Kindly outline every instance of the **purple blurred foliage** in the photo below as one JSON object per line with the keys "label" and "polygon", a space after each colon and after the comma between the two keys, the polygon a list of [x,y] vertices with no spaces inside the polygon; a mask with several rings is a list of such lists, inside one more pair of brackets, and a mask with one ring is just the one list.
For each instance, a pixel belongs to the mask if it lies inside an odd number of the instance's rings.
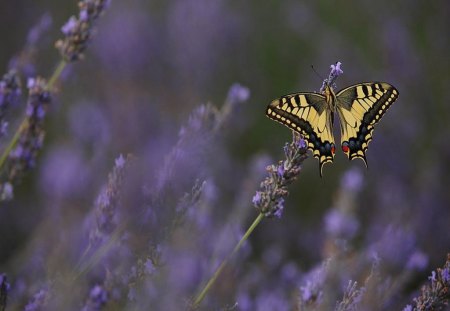
{"label": "purple blurred foliage", "polygon": [[83,197],[85,189],[89,185],[84,182],[88,177],[88,173],[85,160],[79,150],[74,146],[65,145],[50,149],[43,158],[41,164],[42,168],[41,179],[39,185],[42,192],[56,200],[60,198],[74,197],[72,198]]}
{"label": "purple blurred foliage", "polygon": [[49,298],[49,294],[48,290],[43,289],[38,291],[26,305],[24,309],[24,310],[29,311],[38,311],[46,308],[47,302]]}
{"label": "purple blurred foliage", "polygon": [[10,285],[7,281],[7,277],[6,274],[2,273],[1,275],[0,273],[0,310],[2,310],[2,311],[6,309],[8,297],[8,292],[10,289]]}
{"label": "purple blurred foliage", "polygon": [[[432,3],[410,2],[343,2],[336,6],[287,0],[279,3],[252,0],[244,2],[193,0],[111,2],[103,18],[92,24],[110,1],[85,0],[77,13],[75,0],[70,6],[56,1],[43,9],[38,1],[22,0],[0,2],[2,16],[0,30],[4,42],[0,57],[5,68],[16,69],[17,77],[8,72],[0,84],[0,116],[7,112],[8,132],[1,139],[2,152],[21,119],[10,108],[19,111],[20,79],[51,73],[58,58],[50,42],[62,26],[64,38],[56,45],[67,61],[86,59],[65,69],[61,85],[57,83],[50,108],[43,110],[39,96],[30,98],[28,107],[20,110],[39,124],[31,138],[14,150],[22,183],[2,179],[2,198],[15,198],[0,205],[0,273],[0,311],[7,299],[7,310],[183,310],[238,241],[257,214],[251,204],[261,206],[270,193],[265,212],[276,217],[264,220],[234,257],[198,309],[204,310],[426,310],[425,301],[442,305],[448,297],[449,267],[441,264],[450,247],[449,158],[450,74],[449,3],[443,0]],[[401,95],[377,127],[367,153],[371,167],[367,172],[357,161],[345,162],[339,152],[326,177],[319,179],[314,161],[307,161],[293,171],[288,161],[274,162],[298,150],[291,144],[282,149],[290,133],[264,117],[264,109],[271,99],[291,92],[320,90],[320,82],[309,68],[312,63],[322,73],[335,60],[341,60],[346,69],[337,82],[337,89],[362,81],[385,81],[397,86]],[[133,153],[131,164],[118,155]],[[285,190],[286,177],[297,179]],[[341,72],[336,63],[330,81]],[[44,145],[39,134],[45,131],[47,137]],[[264,189],[259,189],[260,183],[268,175]],[[232,82],[241,80],[247,87]],[[29,86],[41,85],[39,79]],[[42,156],[34,157],[38,148]]]}
{"label": "purple blurred foliage", "polygon": [[12,70],[16,70],[27,78],[36,76],[36,60],[38,49],[45,45],[50,43],[46,35],[50,29],[53,23],[51,15],[48,12],[43,14],[35,24],[28,32],[24,46],[20,52],[10,59],[9,63],[9,67]]}

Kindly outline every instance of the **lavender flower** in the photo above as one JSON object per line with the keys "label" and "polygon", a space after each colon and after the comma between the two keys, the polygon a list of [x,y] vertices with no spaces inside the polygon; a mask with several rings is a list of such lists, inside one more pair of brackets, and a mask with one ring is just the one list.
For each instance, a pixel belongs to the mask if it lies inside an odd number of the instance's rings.
{"label": "lavender flower", "polygon": [[427,267],[428,263],[429,260],[427,255],[421,251],[417,250],[411,255],[406,264],[406,268],[408,269],[415,270],[419,270],[419,271],[423,270]]}
{"label": "lavender flower", "polygon": [[19,72],[23,73],[27,77],[36,76],[36,65],[35,67],[37,53],[40,47],[39,44],[45,42],[45,40],[42,40],[45,33],[49,31],[49,30],[52,25],[52,16],[48,13],[44,13],[41,17],[28,33],[24,48],[14,57],[10,60],[9,64],[9,68],[13,68]]}
{"label": "lavender flower", "polygon": [[331,70],[328,78],[324,80],[322,85],[320,89],[320,92],[323,92],[325,89],[326,85],[333,86],[334,88],[335,81],[339,75],[343,74],[343,72],[341,68],[342,63],[340,62],[336,62],[336,64],[333,64],[330,66]]}
{"label": "lavender flower", "polygon": [[412,306],[408,305],[405,309],[408,308],[413,311],[439,310],[443,310],[449,305],[450,293],[450,252],[447,256],[447,259],[443,267],[444,268],[437,268],[437,270],[432,272],[431,276],[429,277],[430,283],[423,286],[421,290],[421,295],[414,299],[414,305]]}
{"label": "lavender flower", "polygon": [[50,297],[47,289],[42,289],[34,295],[30,302],[25,306],[25,311],[35,311],[44,310],[47,304]]}
{"label": "lavender flower", "polygon": [[216,125],[216,130],[217,130],[227,125],[223,124],[229,120],[229,114],[236,111],[237,106],[242,103],[247,101],[250,96],[250,91],[247,87],[243,86],[238,83],[234,83],[230,88],[226,99],[225,104],[221,110],[221,115]]}
{"label": "lavender flower", "polygon": [[46,112],[51,101],[50,93],[46,88],[46,81],[39,77],[34,79],[29,79],[27,86],[29,90],[29,96],[26,111],[26,119],[19,131],[19,139],[14,149],[10,152],[6,172],[7,183],[4,183],[1,188],[2,196],[7,197],[5,193],[13,191],[6,191],[12,184],[21,178],[25,171],[35,166],[36,158],[42,146],[45,134],[43,127],[43,123]]}
{"label": "lavender flower", "polygon": [[337,305],[335,309],[335,311],[354,311],[358,310],[358,304],[365,289],[363,288],[358,289],[357,286],[357,282],[355,282],[349,281],[349,282],[346,289],[345,290],[343,299]]}
{"label": "lavender flower", "polygon": [[323,290],[324,284],[326,280],[327,275],[329,266],[329,262],[326,262],[319,267],[312,270],[305,278],[305,284],[299,287],[300,294],[299,297],[299,309],[304,310],[308,307],[316,307],[320,305],[322,301],[323,297]]}
{"label": "lavender flower", "polygon": [[79,2],[79,14],[78,18],[74,16],[70,17],[66,24],[65,23],[61,29],[66,38],[57,41],[55,45],[60,52],[63,58],[67,62],[73,62],[82,59],[84,56],[84,52],[88,45],[92,35],[94,23],[109,5],[110,1],[108,0],[83,0]]}
{"label": "lavender flower", "polygon": [[345,239],[345,240],[353,238],[357,232],[359,228],[359,222],[354,216],[350,214],[346,214],[346,213],[336,209],[329,211],[325,216],[325,227],[328,234],[333,237],[337,239]]}
{"label": "lavender flower", "polygon": [[[168,186],[168,182],[172,179],[176,168],[182,160],[186,158],[186,154],[199,153],[202,155],[203,149],[208,145],[212,144],[212,140],[215,136],[227,123],[231,113],[235,112],[238,106],[248,99],[249,94],[249,90],[245,87],[238,84],[233,84],[229,90],[227,98],[223,107],[219,110],[210,104],[202,105],[198,107],[192,112],[186,125],[179,130],[179,137],[175,146],[167,156],[162,167],[159,172],[159,178],[153,193],[159,193],[164,192],[163,189]],[[199,170],[196,168],[194,180],[199,178]],[[185,166],[183,169],[186,170]]]}
{"label": "lavender flower", "polygon": [[7,129],[8,123],[5,119],[5,116],[10,106],[14,106],[17,105],[20,99],[21,91],[21,85],[19,77],[15,70],[11,70],[3,76],[3,77],[0,81],[0,138],[5,134]]}
{"label": "lavender flower", "polygon": [[293,140],[290,144],[286,144],[284,149],[286,160],[278,162],[278,165],[269,165],[266,169],[269,175],[261,184],[262,191],[257,191],[252,200],[253,204],[259,212],[264,214],[267,217],[281,217],[284,206],[284,199],[288,194],[287,186],[296,179],[300,172],[302,162],[307,158],[306,151],[307,151],[305,142],[298,133],[293,132]]}
{"label": "lavender flower", "polygon": [[107,303],[108,299],[108,293],[103,287],[99,285],[95,285],[90,291],[88,300],[87,301],[84,306],[81,310],[84,311],[92,311],[101,310],[103,306]]}
{"label": "lavender flower", "polygon": [[127,167],[131,158],[131,155],[126,158],[121,155],[115,160],[115,165],[112,171],[109,175],[107,184],[97,198],[95,205],[95,209],[96,225],[90,230],[89,239],[89,243],[91,247],[94,247],[112,233],[117,226],[117,209],[120,202],[121,189],[123,188],[123,182]]}

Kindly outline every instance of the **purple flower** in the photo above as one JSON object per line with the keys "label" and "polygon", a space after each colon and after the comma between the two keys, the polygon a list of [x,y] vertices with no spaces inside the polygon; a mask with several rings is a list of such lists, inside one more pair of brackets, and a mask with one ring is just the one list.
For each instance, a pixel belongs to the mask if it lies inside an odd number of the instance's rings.
{"label": "purple flower", "polygon": [[448,304],[449,295],[450,289],[450,277],[449,273],[450,265],[450,253],[448,253],[446,261],[443,268],[437,268],[436,271],[432,271],[431,275],[428,278],[430,282],[421,288],[421,295],[414,299],[415,306],[414,306],[413,310],[443,310]]}
{"label": "purple flower", "polygon": [[22,124],[19,130],[19,134],[17,142],[14,148],[9,154],[8,162],[6,162],[8,182],[12,184],[21,178],[24,173],[30,168],[34,167],[38,153],[42,147],[43,141],[45,134],[44,129],[43,118],[48,107],[51,101],[50,94],[47,89],[47,85],[44,79],[38,77],[28,80],[29,95],[26,109],[27,113],[27,117]]}
{"label": "purple flower", "polygon": [[96,216],[95,225],[90,228],[89,238],[89,242],[92,247],[99,243],[112,232],[113,232],[117,225],[117,211],[120,201],[125,173],[128,159],[124,159],[121,154],[115,161],[115,165],[108,177],[108,182],[99,194],[95,203]]}
{"label": "purple flower", "polygon": [[268,217],[281,217],[284,206],[284,199],[288,194],[287,186],[295,180],[300,172],[301,164],[307,157],[306,152],[306,148],[299,148],[301,139],[299,134],[293,131],[293,141],[289,144],[285,145],[284,149],[286,160],[280,162],[276,165],[269,165],[266,169],[269,175],[261,184],[262,191],[257,191],[253,198],[252,202],[258,211]]}
{"label": "purple flower", "polygon": [[356,168],[352,168],[346,172],[341,181],[343,188],[350,191],[355,192],[356,192],[360,191],[363,185],[363,178],[362,174],[360,170]]}
{"label": "purple flower", "polygon": [[324,283],[327,275],[328,265],[327,266],[327,262],[311,271],[304,279],[305,285],[299,287],[300,295],[299,299],[300,309],[303,309],[305,305],[320,305],[322,300]]}
{"label": "purple flower", "polygon": [[102,286],[98,285],[95,285],[90,291],[88,300],[85,304],[85,306],[80,310],[84,311],[88,311],[99,310],[107,303],[108,299],[108,293],[106,289]]}
{"label": "purple flower", "polygon": [[407,268],[410,269],[418,270],[422,270],[426,268],[428,264],[428,256],[424,253],[419,251],[415,251],[410,257],[406,265]]}
{"label": "purple flower", "polygon": [[445,267],[447,268],[442,269],[441,273],[441,277],[444,282],[446,283],[450,283],[450,267]]}
{"label": "purple flower", "polygon": [[284,165],[285,164],[281,164],[279,165],[278,165],[277,169],[277,173],[280,179],[283,178],[285,170]]}
{"label": "purple flower", "polygon": [[282,197],[278,199],[274,205],[272,212],[275,217],[280,218],[281,218],[284,207],[284,197],[283,199]]}
{"label": "purple flower", "polygon": [[435,271],[432,271],[431,274],[432,275],[428,277],[429,280],[433,282],[436,282],[437,280],[436,275],[437,275]]}
{"label": "purple flower", "polygon": [[75,16],[71,16],[67,22],[61,27],[61,32],[62,30],[63,34],[67,36],[72,34],[76,29],[78,24]]}
{"label": "purple flower", "polygon": [[87,20],[88,22],[89,16],[87,9],[81,9],[79,13],[79,17],[80,21],[86,22]]}
{"label": "purple flower", "polygon": [[326,214],[325,219],[325,228],[328,234],[330,234],[337,238],[342,238],[347,240],[353,238],[357,232],[359,228],[359,221],[355,217],[350,214],[347,214],[339,210],[333,209]]}
{"label": "purple flower", "polygon": [[52,18],[50,14],[46,13],[40,19],[36,25],[28,32],[27,39],[27,44],[33,46],[37,44],[43,32],[45,32],[49,29],[52,24]]}
{"label": "purple flower", "polygon": [[258,206],[261,204],[262,196],[262,192],[258,191],[257,191],[255,195],[253,196],[252,201],[253,205]]}
{"label": "purple flower", "polygon": [[320,92],[324,92],[326,86],[333,86],[337,77],[343,73],[342,69],[341,68],[342,63],[340,62],[336,62],[336,64],[333,64],[330,66],[331,70],[328,77],[324,80],[321,89],[320,87]]}
{"label": "purple flower", "polygon": [[44,310],[49,298],[49,293],[47,289],[42,289],[34,295],[30,302],[25,306],[25,311],[35,311]]}
{"label": "purple flower", "polygon": [[86,164],[86,160],[81,151],[77,146],[69,146],[65,145],[57,148],[55,147],[48,150],[41,162],[42,172],[39,185],[43,192],[44,193],[51,197],[60,198],[81,198],[89,185],[89,184],[84,181],[88,180],[89,170]]}
{"label": "purple flower", "polygon": [[228,102],[237,103],[244,102],[248,100],[250,96],[250,91],[248,88],[241,85],[237,83],[236,83],[231,86],[231,87],[228,93],[227,100]]}
{"label": "purple flower", "polygon": [[365,292],[365,288],[357,288],[357,282],[354,282],[350,280],[344,292],[344,296],[342,300],[340,301],[335,310],[343,311],[346,310],[359,310],[358,305],[361,300],[362,296]]}
{"label": "purple flower", "polygon": [[337,64],[333,64],[329,67],[331,68],[331,72],[330,75],[333,75],[338,76],[344,73],[343,72],[341,69],[341,67],[342,63],[340,62],[335,63]]}
{"label": "purple flower", "polygon": [[84,52],[91,38],[92,34],[93,25],[95,21],[103,12],[108,5],[109,1],[103,0],[83,0],[79,2],[79,16],[78,20],[75,16],[70,17],[68,21],[62,26],[61,30],[65,37],[65,38],[57,41],[55,45],[60,52],[64,60],[68,62],[78,61],[84,57]]}
{"label": "purple flower", "polygon": [[115,166],[119,169],[120,169],[124,168],[126,161],[122,154],[115,160]]}
{"label": "purple flower", "polygon": [[147,259],[145,262],[145,272],[149,275],[153,274],[155,272],[156,268],[152,260],[151,259]]}
{"label": "purple flower", "polygon": [[0,185],[0,201],[8,201],[12,199],[13,197],[13,186],[10,182],[6,182]]}

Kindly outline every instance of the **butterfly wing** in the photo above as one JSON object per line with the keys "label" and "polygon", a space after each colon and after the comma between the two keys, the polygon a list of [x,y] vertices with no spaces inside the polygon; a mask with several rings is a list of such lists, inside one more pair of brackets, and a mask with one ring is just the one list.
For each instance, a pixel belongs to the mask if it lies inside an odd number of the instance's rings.
{"label": "butterfly wing", "polygon": [[372,138],[372,134],[375,123],[376,125],[390,106],[398,98],[398,92],[396,88],[388,83],[380,82],[370,82],[357,84],[346,88],[340,91],[336,95],[336,106],[340,118],[342,150],[344,151],[350,160],[357,158],[361,158],[367,166],[366,156],[365,153]]}
{"label": "butterfly wing", "polygon": [[313,93],[297,93],[284,96],[271,102],[266,111],[266,115],[270,118],[285,125],[295,131],[299,132],[307,143],[307,148],[313,151],[313,156],[319,159],[319,163],[320,175],[322,175],[322,168],[325,163],[333,161],[335,147],[333,133],[333,112],[329,109],[324,95]]}

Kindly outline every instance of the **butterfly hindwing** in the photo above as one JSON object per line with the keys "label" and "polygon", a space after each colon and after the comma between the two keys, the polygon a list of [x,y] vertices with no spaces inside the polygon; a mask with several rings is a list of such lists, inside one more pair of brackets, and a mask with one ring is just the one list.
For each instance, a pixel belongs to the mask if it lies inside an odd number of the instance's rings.
{"label": "butterfly hindwing", "polygon": [[398,91],[392,85],[382,82],[370,82],[357,84],[346,88],[340,91],[336,95],[336,107],[340,118],[341,130],[341,141],[342,149],[347,155],[349,159],[360,158],[367,164],[365,153],[372,138],[372,134],[375,123],[376,125],[390,106],[398,98]]}
{"label": "butterfly hindwing", "polygon": [[322,168],[325,163],[333,161],[335,147],[333,134],[332,130],[333,126],[333,113],[328,107],[325,96],[321,94],[311,93],[297,93],[284,96],[271,102],[267,109],[266,113],[268,117],[287,126],[293,130],[301,133],[307,144],[308,149],[312,150],[314,157],[319,159],[320,174],[322,174]]}

